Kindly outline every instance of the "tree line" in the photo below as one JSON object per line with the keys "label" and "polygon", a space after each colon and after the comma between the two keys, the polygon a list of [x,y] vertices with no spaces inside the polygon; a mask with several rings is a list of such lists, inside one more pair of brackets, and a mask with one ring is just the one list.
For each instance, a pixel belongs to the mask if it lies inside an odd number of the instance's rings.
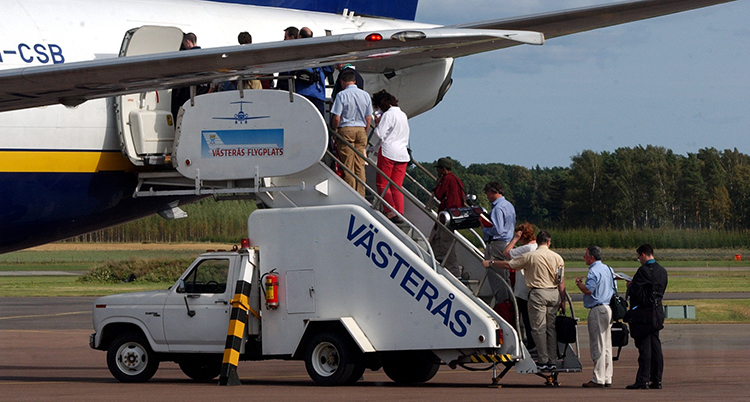
{"label": "tree line", "polygon": [[[683,156],[661,147],[639,146],[598,153],[588,149],[573,157],[570,167],[526,167],[496,163],[463,165],[454,159],[453,170],[464,182],[467,193],[477,195],[480,204],[487,208],[489,204],[482,190],[487,181],[499,181],[504,185],[505,196],[515,205],[518,222],[529,222],[552,233],[557,247],[585,247],[594,243],[604,247],[633,248],[646,241],[660,248],[713,248],[750,246],[750,157],[737,151],[708,148]],[[168,242],[209,241],[235,243],[247,234],[247,217],[256,207],[254,201],[216,201],[209,199],[184,206],[190,218],[170,221],[154,216],[77,237],[73,241],[96,242]],[[435,187],[435,181],[413,164],[407,172],[429,190]],[[415,185],[406,180],[403,186],[426,202],[427,195],[417,190]],[[420,164],[434,174],[436,162]]]}
{"label": "tree line", "polygon": [[[506,198],[515,205],[518,222],[527,221],[541,227],[575,229],[646,230],[655,229],[688,229],[745,231],[750,228],[750,157],[736,149],[720,151],[714,148],[704,148],[695,153],[680,156],[668,149],[648,145],[598,152],[586,150],[574,156],[569,167],[528,168],[500,163],[461,165],[459,161],[454,161],[453,172],[464,181],[467,193],[476,194],[484,207],[490,205],[482,192],[484,184],[493,179],[503,184]],[[428,189],[433,188],[436,182],[415,166],[410,166],[408,173]],[[422,164],[434,173],[435,162]]]}

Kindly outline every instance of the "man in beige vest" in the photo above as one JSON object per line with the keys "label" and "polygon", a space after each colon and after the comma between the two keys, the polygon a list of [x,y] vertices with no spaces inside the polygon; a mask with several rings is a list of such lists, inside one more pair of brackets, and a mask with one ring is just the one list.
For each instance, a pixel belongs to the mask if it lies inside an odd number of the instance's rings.
{"label": "man in beige vest", "polygon": [[560,255],[550,250],[551,236],[547,231],[540,231],[536,238],[538,249],[522,255],[509,261],[491,260],[486,260],[481,263],[486,268],[493,267],[503,269],[525,270],[525,283],[530,290],[528,304],[529,315],[531,326],[532,337],[537,347],[539,357],[537,364],[539,371],[556,371],[557,347],[557,340],[555,326],[555,317],[558,310],[565,311],[564,260]]}

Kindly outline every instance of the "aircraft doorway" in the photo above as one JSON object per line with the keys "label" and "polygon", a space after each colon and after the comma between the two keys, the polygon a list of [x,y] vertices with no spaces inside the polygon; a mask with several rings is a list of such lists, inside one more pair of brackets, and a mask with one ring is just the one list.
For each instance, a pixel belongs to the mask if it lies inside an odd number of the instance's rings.
{"label": "aircraft doorway", "polygon": [[[118,129],[123,152],[136,166],[168,164],[173,147],[175,134],[175,119],[171,112],[171,90],[160,90],[150,92],[131,94],[115,97],[115,103]],[[159,53],[179,50],[184,34],[178,27],[144,26],[132,29],[126,33],[120,50],[120,57]]]}

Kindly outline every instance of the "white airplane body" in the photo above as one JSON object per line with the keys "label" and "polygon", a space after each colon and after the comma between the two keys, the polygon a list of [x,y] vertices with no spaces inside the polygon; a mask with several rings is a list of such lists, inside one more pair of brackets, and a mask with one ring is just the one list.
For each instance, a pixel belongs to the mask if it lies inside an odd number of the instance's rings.
{"label": "white airplane body", "polygon": [[[3,35],[0,68],[6,69],[113,58],[117,58],[125,32],[135,27],[147,25],[178,27],[185,32],[197,32],[201,48],[211,48],[235,45],[238,32],[251,30],[255,43],[280,41],[287,26],[307,26],[322,37],[327,29],[336,34],[359,32],[366,25],[368,31],[414,27],[435,27],[408,21],[380,19],[353,20],[336,15],[304,11],[198,1],[142,2],[122,2],[118,0],[87,1],[45,0],[41,1],[23,1],[23,7],[13,0],[4,12],[10,24],[2,29],[9,33]],[[84,103],[73,110],[60,106],[12,111],[0,114],[0,125],[3,129],[2,148],[121,151],[114,122],[108,114],[107,98]],[[56,30],[60,20],[68,21],[62,30]]]}
{"label": "white airplane body", "polygon": [[[340,62],[354,62],[365,78],[368,92],[386,89],[401,100],[402,109],[411,117],[433,108],[449,88],[454,57],[523,44],[543,44],[543,39],[720,3],[728,0],[674,0],[633,2],[588,12],[582,11],[446,27],[399,20],[193,0],[148,1],[94,0],[2,0],[3,22],[0,43],[0,252],[11,251],[92,231],[154,213],[175,199],[131,198],[139,163],[124,157],[116,111],[118,95],[150,92],[152,98],[167,95],[167,89],[245,74],[266,74]],[[146,26],[173,28],[172,32],[196,32],[201,50],[152,54],[118,57],[127,31]],[[315,38],[281,42],[284,28],[291,26],[311,28]],[[253,45],[237,46],[237,33],[248,30],[253,35]],[[382,40],[372,40],[371,33],[382,34]],[[187,203],[198,197],[183,197]]]}

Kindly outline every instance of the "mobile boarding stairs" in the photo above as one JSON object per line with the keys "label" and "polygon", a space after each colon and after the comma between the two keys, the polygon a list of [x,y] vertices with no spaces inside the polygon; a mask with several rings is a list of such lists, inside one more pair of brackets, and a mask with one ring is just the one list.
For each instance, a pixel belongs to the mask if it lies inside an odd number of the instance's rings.
{"label": "mobile boarding stairs", "polygon": [[[483,253],[458,231],[452,232],[459,265],[463,267],[461,278],[456,278],[435,259],[427,237],[434,225],[441,224],[436,213],[431,208],[436,202],[429,191],[407,175],[419,192],[420,198],[389,180],[387,185],[404,193],[405,205],[402,224],[394,224],[379,211],[386,204],[383,195],[374,190],[375,175],[383,175],[372,159],[367,159],[366,197],[362,197],[329,167],[338,162],[328,148],[330,132],[316,108],[304,98],[290,92],[274,90],[249,90],[218,92],[197,96],[186,103],[177,116],[175,133],[157,138],[166,150],[161,156],[145,155],[144,159],[166,161],[172,164],[155,171],[140,173],[133,197],[168,196],[211,196],[220,197],[253,196],[266,208],[342,208],[342,221],[348,222],[346,212],[353,207],[366,212],[366,225],[372,232],[384,231],[408,248],[411,257],[421,264],[411,264],[413,268],[434,271],[456,299],[467,299],[480,318],[494,326],[496,333],[482,335],[468,343],[463,340],[450,349],[425,347],[433,351],[441,360],[452,368],[459,366],[472,370],[492,370],[492,384],[496,385],[512,367],[519,373],[541,375],[549,385],[557,385],[558,372],[581,372],[578,344],[561,345],[565,356],[554,372],[538,372],[532,356],[524,347],[518,313],[509,323],[492,308],[493,296],[486,277],[498,273],[482,268]],[[416,295],[414,306],[404,308],[424,309],[425,295]],[[372,260],[378,263],[374,244],[369,244]],[[477,244],[484,246],[481,236],[470,230]],[[136,109],[133,122],[143,122]],[[509,295],[514,294],[508,283],[503,280]],[[353,240],[356,246],[367,248],[367,244]],[[400,285],[406,290],[410,285],[406,279]],[[294,226],[282,229],[294,233]],[[515,299],[511,297],[514,308],[518,311]],[[175,211],[179,211],[177,204],[171,204]],[[348,234],[353,236],[352,222]],[[351,174],[340,162],[340,168]],[[331,241],[338,241],[331,233]],[[259,210],[252,215],[265,213]],[[416,277],[428,275],[416,273]]]}

